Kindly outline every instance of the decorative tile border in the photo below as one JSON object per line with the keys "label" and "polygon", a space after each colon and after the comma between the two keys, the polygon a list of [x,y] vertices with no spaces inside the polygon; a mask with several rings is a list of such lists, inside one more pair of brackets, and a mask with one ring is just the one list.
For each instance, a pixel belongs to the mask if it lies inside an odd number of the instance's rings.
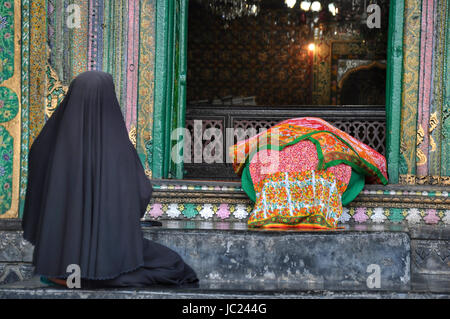
{"label": "decorative tile border", "polygon": [[183,184],[184,185],[170,184],[164,184],[160,185],[153,185],[153,189],[156,190],[162,190],[160,191],[169,190],[192,191],[208,191],[231,192],[243,192],[243,191],[242,187],[238,186],[221,186],[215,185],[217,186],[207,185],[199,185],[193,184],[189,185]]}
{"label": "decorative tile border", "polygon": [[386,223],[396,223],[419,224],[443,224],[450,225],[450,210],[423,209],[413,208],[385,208],[379,207],[375,208],[359,207],[345,207],[340,219],[341,223],[373,223],[377,224]]}
{"label": "decorative tile border", "polygon": [[207,203],[201,203],[197,204],[189,203],[154,203],[149,205],[143,219],[179,219],[202,220],[234,221],[247,219],[249,214],[253,209],[253,205],[243,204],[231,204],[223,203],[219,204]]}
{"label": "decorative tile border", "polygon": [[[146,219],[208,221],[234,221],[246,223],[247,218],[253,209],[253,203],[248,199],[239,182],[186,181],[180,180],[153,180],[152,184],[154,189],[153,198],[144,217]],[[448,188],[440,186],[420,185],[367,185],[356,199],[345,209],[339,221],[343,224],[409,224],[450,225],[450,201]]]}
{"label": "decorative tile border", "polygon": [[364,189],[361,193],[361,194],[368,195],[380,195],[403,196],[417,196],[438,197],[449,198],[449,193],[448,191],[440,190],[432,190],[428,191],[422,190],[423,191],[417,190],[388,190],[390,189],[384,190],[374,190]]}
{"label": "decorative tile border", "polygon": [[[253,204],[242,189],[239,182],[184,181],[172,180],[153,181],[154,192],[152,201],[145,215],[145,219],[179,220],[230,221],[240,221],[245,223],[253,208]],[[380,185],[367,185],[357,198],[345,209],[339,221],[344,224],[382,224],[395,223],[440,225],[438,224],[450,225],[450,201],[448,189],[442,186]]]}
{"label": "decorative tile border", "polygon": [[[207,203],[163,203],[156,202],[149,205],[147,210],[143,219],[186,220],[223,221],[240,221],[245,222],[249,215],[253,209],[253,205],[249,204]],[[338,221],[343,224],[376,224],[399,223],[411,224],[450,225],[450,210],[436,209],[403,208],[381,207],[344,207],[343,213]]]}

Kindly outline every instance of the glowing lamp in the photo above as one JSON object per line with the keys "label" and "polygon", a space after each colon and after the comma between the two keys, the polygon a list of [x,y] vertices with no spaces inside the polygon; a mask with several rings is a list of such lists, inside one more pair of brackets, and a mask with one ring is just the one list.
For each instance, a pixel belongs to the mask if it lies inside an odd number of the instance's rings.
{"label": "glowing lamp", "polygon": [[329,12],[334,16],[336,15],[338,10],[337,9],[337,8],[334,3],[330,3],[328,6]]}
{"label": "glowing lamp", "polygon": [[300,4],[300,8],[305,11],[309,11],[309,10],[311,6],[311,2],[309,1],[302,1]]}
{"label": "glowing lamp", "polygon": [[290,8],[293,8],[295,6],[296,2],[296,0],[285,0],[285,4]]}
{"label": "glowing lamp", "polygon": [[311,10],[314,12],[319,12],[321,10],[322,6],[320,2],[319,1],[316,1],[312,2],[311,6]]}

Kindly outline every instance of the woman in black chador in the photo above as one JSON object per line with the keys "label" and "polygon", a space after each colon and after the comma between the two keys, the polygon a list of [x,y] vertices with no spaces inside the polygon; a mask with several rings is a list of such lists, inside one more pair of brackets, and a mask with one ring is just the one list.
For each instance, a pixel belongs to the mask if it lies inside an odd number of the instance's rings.
{"label": "woman in black chador", "polygon": [[112,75],[97,71],[89,71],[79,75],[71,82],[67,95],[47,122],[30,149],[28,184],[22,224],[24,232],[23,237],[35,246],[33,260],[36,274],[49,278],[56,283],[68,277],[67,266],[73,264],[80,266],[83,287],[106,287],[164,285],[184,285],[198,282],[195,272],[171,249],[143,238],[140,222],[151,197],[152,188],[135,149],[130,141],[116,96]]}

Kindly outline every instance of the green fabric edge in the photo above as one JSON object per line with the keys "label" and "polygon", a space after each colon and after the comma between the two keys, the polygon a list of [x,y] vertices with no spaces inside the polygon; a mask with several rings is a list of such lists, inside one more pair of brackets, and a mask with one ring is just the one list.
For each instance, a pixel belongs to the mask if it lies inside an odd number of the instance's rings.
{"label": "green fabric edge", "polygon": [[341,197],[342,205],[345,206],[347,205],[354,200],[363,189],[365,184],[365,177],[364,175],[359,173],[352,169],[351,177],[348,185],[346,190]]}
{"label": "green fabric edge", "polygon": [[256,193],[254,189],[254,185],[251,179],[251,177],[248,164],[246,165],[243,170],[241,178],[241,186],[250,199],[254,202],[256,201]]}

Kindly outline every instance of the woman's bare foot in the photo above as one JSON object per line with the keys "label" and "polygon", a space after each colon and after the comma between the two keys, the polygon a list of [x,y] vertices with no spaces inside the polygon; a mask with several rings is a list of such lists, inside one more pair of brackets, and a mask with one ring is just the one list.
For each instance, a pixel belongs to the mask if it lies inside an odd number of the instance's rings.
{"label": "woman's bare foot", "polygon": [[48,278],[48,280],[59,285],[61,285],[65,287],[67,287],[66,282],[67,281],[63,279],[53,278]]}

